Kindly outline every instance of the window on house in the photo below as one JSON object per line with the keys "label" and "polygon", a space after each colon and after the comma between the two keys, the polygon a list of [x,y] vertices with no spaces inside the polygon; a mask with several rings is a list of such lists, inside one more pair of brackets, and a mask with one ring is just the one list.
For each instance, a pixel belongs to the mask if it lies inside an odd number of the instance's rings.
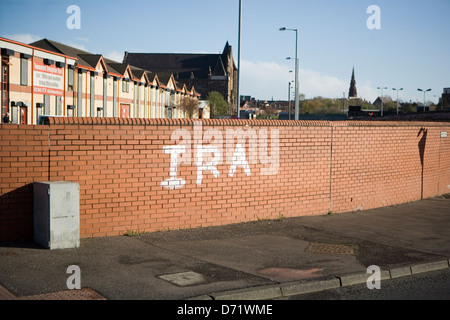
{"label": "window on house", "polygon": [[61,96],[55,96],[56,108],[56,115],[61,116],[62,114],[62,107],[61,100],[62,102]]}
{"label": "window on house", "polygon": [[73,80],[74,74],[73,69],[69,68],[68,71],[68,90],[74,91],[73,90],[73,86],[74,78]]}
{"label": "window on house", "polygon": [[21,58],[21,63],[20,80],[20,84],[23,86],[27,86],[28,84],[28,59],[24,58]]}
{"label": "window on house", "polygon": [[129,83],[128,81],[124,79],[122,83],[122,91],[125,92],[129,92]]}
{"label": "window on house", "polygon": [[67,116],[70,117],[74,117],[75,115],[74,111],[76,107],[73,105],[68,105],[67,108]]}
{"label": "window on house", "polygon": [[50,115],[50,95],[44,95],[44,115]]}

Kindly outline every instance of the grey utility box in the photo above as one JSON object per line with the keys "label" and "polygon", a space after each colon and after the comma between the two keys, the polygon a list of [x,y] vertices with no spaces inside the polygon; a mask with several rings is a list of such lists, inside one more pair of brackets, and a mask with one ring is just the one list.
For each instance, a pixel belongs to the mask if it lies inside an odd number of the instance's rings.
{"label": "grey utility box", "polygon": [[79,184],[65,181],[53,181],[51,182],[35,182],[33,186],[34,235],[34,241],[48,249],[59,249],[76,248],[80,246],[79,215]]}

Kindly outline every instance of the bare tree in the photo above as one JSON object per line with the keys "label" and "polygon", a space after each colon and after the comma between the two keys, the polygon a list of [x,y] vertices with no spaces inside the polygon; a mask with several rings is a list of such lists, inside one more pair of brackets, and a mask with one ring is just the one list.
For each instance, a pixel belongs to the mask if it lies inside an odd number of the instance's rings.
{"label": "bare tree", "polygon": [[185,111],[186,116],[190,119],[192,119],[194,115],[194,113],[198,110],[199,104],[198,100],[194,98],[190,97],[183,97],[182,101],[181,102],[180,108]]}

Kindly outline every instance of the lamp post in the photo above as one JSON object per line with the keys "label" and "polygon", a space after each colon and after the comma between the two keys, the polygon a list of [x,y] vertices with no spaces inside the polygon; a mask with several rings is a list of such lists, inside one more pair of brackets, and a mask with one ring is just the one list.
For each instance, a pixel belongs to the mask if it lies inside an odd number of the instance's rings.
{"label": "lamp post", "polygon": [[294,31],[296,32],[296,36],[295,61],[295,120],[299,120],[299,101],[298,82],[298,29],[288,29],[285,27],[283,27],[278,30],[280,31]]}
{"label": "lamp post", "polygon": [[291,120],[291,93],[290,94],[291,85],[293,82],[294,81],[290,81],[288,84],[288,110],[289,120]]}
{"label": "lamp post", "polygon": [[[343,92],[343,114],[345,114],[345,92]],[[348,117],[348,113],[347,111],[347,115]]]}
{"label": "lamp post", "polygon": [[399,112],[399,107],[398,96],[398,92],[403,90],[403,88],[398,89],[394,88],[391,90],[397,91],[397,116]]}
{"label": "lamp post", "polygon": [[432,90],[433,89],[426,89],[428,90],[422,89],[418,89],[416,90],[420,91],[424,93],[424,104],[423,109],[424,113],[426,111],[425,102],[425,98],[426,92],[428,92]]}
{"label": "lamp post", "polygon": [[383,96],[384,98],[383,91],[385,89],[389,89],[386,87],[377,87],[377,89],[381,90],[381,116],[383,116],[383,111],[384,107]]}
{"label": "lamp post", "polygon": [[242,13],[242,0],[239,0],[239,13],[238,34],[238,60],[237,81],[237,96],[236,101],[237,99],[236,113],[236,117],[240,118],[240,94],[239,90],[240,82],[240,55],[241,47],[240,42],[241,44],[241,30],[242,16],[241,11]]}
{"label": "lamp post", "polygon": [[[290,96],[291,92],[290,94],[291,84],[296,82],[292,81],[290,81],[289,84],[288,96],[289,108],[289,120],[291,120],[291,107],[290,103],[291,99]],[[288,57],[285,59],[289,60],[292,58]],[[291,70],[289,70],[289,73],[293,73],[293,71]]]}

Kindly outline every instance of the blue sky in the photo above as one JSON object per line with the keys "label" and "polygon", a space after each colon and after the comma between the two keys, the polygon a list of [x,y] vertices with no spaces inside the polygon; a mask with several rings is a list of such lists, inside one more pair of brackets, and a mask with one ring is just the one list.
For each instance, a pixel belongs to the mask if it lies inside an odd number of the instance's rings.
{"label": "blue sky", "polygon": [[[285,27],[299,30],[299,60],[300,70],[299,83],[300,91],[308,98],[319,96],[338,98],[348,94],[351,72],[355,68],[358,96],[372,101],[382,92],[376,87],[389,87],[382,93],[397,98],[392,88],[405,88],[400,93],[400,100],[423,102],[423,94],[416,88],[431,89],[426,98],[437,103],[444,87],[450,87],[450,35],[450,0],[322,0],[310,1],[288,0],[242,0],[241,59],[240,94],[253,96],[258,99],[288,99],[288,82],[294,80],[294,60],[285,60],[295,55],[295,32],[280,32],[279,27]],[[222,51],[227,40],[232,45],[237,64],[239,0],[173,0],[169,1],[143,0],[120,1],[116,0],[0,0],[0,36],[27,43],[43,38],[47,38],[84,49],[92,53],[99,53],[116,60],[122,60],[124,52],[148,52],[217,53]],[[78,5],[81,11],[81,29],[67,29],[66,23],[71,14],[65,12],[70,5]],[[371,4],[380,7],[380,29],[369,30],[366,23],[372,14],[366,11]]]}

